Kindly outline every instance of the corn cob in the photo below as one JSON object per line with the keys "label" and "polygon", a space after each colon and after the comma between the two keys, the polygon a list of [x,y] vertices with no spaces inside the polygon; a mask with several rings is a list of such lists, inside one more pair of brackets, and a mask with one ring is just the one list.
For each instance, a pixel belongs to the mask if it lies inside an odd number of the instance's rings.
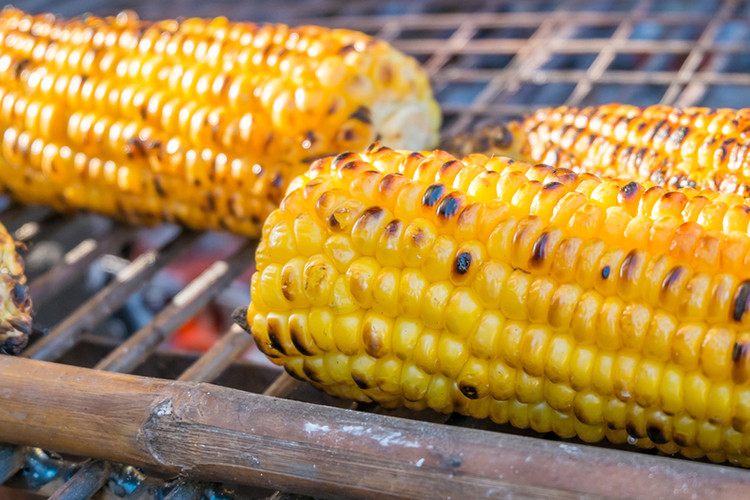
{"label": "corn cob", "polygon": [[285,198],[264,224],[251,286],[252,302],[245,318],[261,351],[291,374],[337,396],[384,405],[454,412],[589,441],[629,442],[668,453],[750,465],[750,238],[747,233],[750,216],[741,196],[685,188],[679,192],[598,178],[564,169],[475,154],[459,160],[444,152],[404,153],[375,145],[364,151],[321,160],[292,183]]}
{"label": "corn cob", "polygon": [[0,126],[4,130],[0,151],[0,186],[20,201],[48,203],[59,209],[85,208],[141,224],[159,221],[179,222],[197,229],[221,227],[249,235],[258,235],[263,220],[279,202],[290,178],[306,170],[313,158],[367,145],[377,137],[399,147],[429,147],[436,141],[440,118],[427,77],[415,61],[382,42],[349,30],[229,22],[226,18],[173,20],[146,23],[127,11],[113,18],[91,17],[63,20],[50,15],[31,16],[17,9],[4,9],[0,15]]}
{"label": "corn cob", "polygon": [[27,292],[26,281],[22,258],[16,250],[16,244],[4,226],[0,223],[0,353],[13,354],[17,353],[26,345],[31,328],[31,302]]}
{"label": "corn cob", "polygon": [[475,151],[507,155],[528,162],[539,163],[591,173],[599,176],[625,178],[677,188],[689,187],[750,196],[750,108],[741,110],[696,108],[679,109],[667,106],[653,106],[645,108],[616,104],[595,107],[542,109],[519,122],[482,128],[473,134],[465,134],[450,144],[449,149],[457,153]]}

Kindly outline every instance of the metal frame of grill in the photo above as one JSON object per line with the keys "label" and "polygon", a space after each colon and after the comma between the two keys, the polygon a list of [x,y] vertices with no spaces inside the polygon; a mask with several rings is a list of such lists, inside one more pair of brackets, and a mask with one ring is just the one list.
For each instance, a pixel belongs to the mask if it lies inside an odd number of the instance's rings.
{"label": "metal frame of grill", "polygon": [[[22,357],[89,367],[56,370],[62,381],[85,375],[105,387],[139,388],[149,383],[184,405],[179,425],[156,418],[174,414],[159,403],[145,406],[148,422],[133,414],[133,431],[156,428],[166,433],[181,431],[205,448],[183,451],[180,440],[171,440],[161,452],[184,451],[173,456],[141,456],[126,447],[117,455],[57,456],[35,447],[68,442],[53,435],[38,442],[24,442],[25,424],[19,423],[19,442],[32,446],[0,445],[0,491],[0,495],[23,494],[19,488],[48,484],[42,491],[56,499],[159,496],[164,498],[293,497],[289,492],[339,497],[538,496],[693,496],[739,497],[750,484],[750,473],[737,468],[672,458],[609,446],[563,441],[464,417],[390,410],[333,399],[262,364],[238,359],[253,343],[245,331],[234,326],[201,357],[165,349],[161,343],[242,274],[252,263],[253,243],[236,237],[233,250],[220,257],[179,293],[146,325],[122,343],[87,334],[203,236],[174,228],[164,241],[133,259],[99,293],[73,306],[48,326],[48,334],[28,347]],[[49,11],[68,16],[89,12],[108,15],[129,7],[145,18],[228,15],[231,19],[316,24],[361,30],[388,41],[417,58],[426,66],[445,115],[444,138],[465,131],[486,119],[508,119],[548,105],[582,106],[615,101],[632,103],[745,107],[750,93],[750,2],[734,0],[687,3],[675,0],[601,1],[424,0],[411,2],[368,0],[358,2],[278,0],[269,4],[179,0],[172,2],[77,0],[62,2],[30,0],[19,6],[32,12]],[[130,244],[143,230],[88,215],[66,218],[39,207],[21,207],[6,203],[0,219],[33,249],[44,242],[73,237],[60,263],[31,280],[30,289],[37,311],[59,310],[66,286],[99,259]],[[8,359],[15,370],[34,381],[54,385],[45,375],[45,365],[26,359]],[[91,426],[125,425],[104,411]],[[129,456],[151,476],[127,465],[105,460]],[[219,463],[234,465],[223,468],[210,467],[210,446]],[[69,443],[51,451],[74,453],[81,448]],[[0,394],[8,406],[20,403],[7,391]],[[203,413],[193,395],[212,401]],[[226,419],[243,417],[247,426],[233,427]],[[136,373],[149,378],[93,372],[89,368],[123,374]],[[23,376],[1,382],[20,388]],[[96,228],[81,237],[80,225]],[[153,376],[176,379],[168,385]],[[210,412],[226,411],[222,418]]]}

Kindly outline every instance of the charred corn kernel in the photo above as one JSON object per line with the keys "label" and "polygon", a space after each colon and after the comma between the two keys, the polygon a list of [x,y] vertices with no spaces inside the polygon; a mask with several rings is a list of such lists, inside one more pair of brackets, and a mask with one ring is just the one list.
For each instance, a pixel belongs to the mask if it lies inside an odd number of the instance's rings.
{"label": "charred corn kernel", "polygon": [[24,272],[24,265],[21,255],[17,252],[16,243],[3,225],[0,223],[0,297],[2,301],[2,309],[0,313],[0,353],[13,354],[18,353],[26,345],[31,328],[31,300],[28,294]]}
{"label": "charred corn kernel", "polygon": [[[376,144],[362,152],[319,160],[291,186],[284,204],[269,216],[258,251],[258,271],[253,279],[248,321],[259,346],[273,361],[337,396],[470,415],[589,441],[605,438],[669,452],[749,464],[750,444],[750,333],[750,273],[745,266],[745,252],[711,264],[696,250],[701,240],[729,242],[716,216],[732,223],[731,243],[750,246],[750,236],[736,228],[738,216],[722,209],[705,210],[729,200],[687,189],[674,196],[667,189],[644,189],[640,185],[473,154],[460,161],[443,153],[395,151]],[[625,229],[635,220],[642,238],[629,235],[627,230],[602,231],[608,209],[615,211]],[[704,196],[701,211],[715,214],[711,229],[694,220],[693,199]],[[398,182],[398,199],[386,199],[382,192]],[[317,252],[302,251],[299,241],[313,241]],[[483,227],[483,213],[491,214],[492,227]],[[491,177],[494,187],[488,191],[479,185]],[[552,181],[555,196],[543,196]]]}
{"label": "charred corn kernel", "polygon": [[[0,124],[5,132],[0,163],[0,178],[6,191],[23,202],[43,202],[60,209],[90,209],[138,223],[177,222],[196,228],[226,229],[257,237],[264,218],[281,202],[286,185],[316,157],[364,147],[377,137],[397,147],[430,148],[437,140],[440,115],[425,73],[415,61],[385,43],[350,30],[222,22],[227,31],[217,32],[211,19],[147,22],[130,13],[118,17],[61,19],[46,15],[29,15],[11,7],[0,13],[1,58],[3,70],[0,76]],[[54,173],[41,165],[41,157],[66,146],[90,174],[82,176],[71,164],[53,164]],[[106,164],[116,171],[116,183],[96,166]],[[30,174],[16,175],[19,167]],[[65,188],[79,182],[78,190]]]}

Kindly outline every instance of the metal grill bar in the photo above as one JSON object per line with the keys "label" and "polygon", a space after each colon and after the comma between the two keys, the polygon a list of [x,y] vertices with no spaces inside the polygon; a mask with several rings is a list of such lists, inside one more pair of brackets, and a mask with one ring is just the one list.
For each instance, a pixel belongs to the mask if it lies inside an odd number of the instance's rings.
{"label": "metal grill bar", "polygon": [[119,273],[115,280],[98,293],[52,330],[49,335],[34,344],[24,351],[23,355],[32,359],[47,360],[54,360],[61,356],[73,346],[82,332],[93,327],[118,308],[140,287],[188,246],[195,242],[199,236],[195,233],[187,233],[178,236],[166,245],[164,251],[152,250],[139,256]]}
{"label": "metal grill bar", "polygon": [[246,244],[226,260],[217,261],[173,298],[170,304],[147,326],[133,335],[113,352],[96,365],[95,369],[120,372],[130,372],[146,359],[157,346],[179,327],[192,317],[215,296],[241,274],[252,260],[254,248]]}

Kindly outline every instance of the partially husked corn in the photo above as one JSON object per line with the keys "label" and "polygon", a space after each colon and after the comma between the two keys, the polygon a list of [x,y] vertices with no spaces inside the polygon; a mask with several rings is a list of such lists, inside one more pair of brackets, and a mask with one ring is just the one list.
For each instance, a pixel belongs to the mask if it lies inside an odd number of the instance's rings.
{"label": "partially husked corn", "polygon": [[618,103],[581,108],[562,107],[539,110],[520,121],[504,126],[487,127],[453,141],[451,150],[494,153],[533,163],[541,163],[614,178],[625,178],[677,188],[689,187],[750,196],[750,109],[738,109],[678,108],[660,105],[643,108]]}
{"label": "partially husked corn", "polygon": [[291,374],[337,396],[395,406],[460,413],[590,441],[629,442],[667,452],[750,465],[750,216],[740,196],[686,189],[676,192],[556,169],[475,154],[459,160],[446,153],[396,151],[375,145],[360,153],[348,153],[316,162],[309,171],[293,182],[279,209],[272,213],[263,228],[247,321],[260,349]]}
{"label": "partially husked corn", "polygon": [[22,259],[16,248],[16,243],[3,225],[0,223],[0,353],[16,354],[26,345],[31,328],[31,301],[27,290]]}
{"label": "partially husked corn", "polygon": [[31,15],[8,7],[0,15],[0,187],[22,202],[48,203],[59,209],[85,208],[139,223],[173,221],[197,228],[225,228],[252,236],[258,235],[263,219],[277,206],[290,179],[306,170],[313,158],[365,146],[377,138],[398,147],[425,148],[435,144],[440,117],[426,74],[414,60],[383,42],[351,30],[230,22],[226,18],[142,21],[130,12],[110,18],[85,17],[65,20],[49,15]]}

